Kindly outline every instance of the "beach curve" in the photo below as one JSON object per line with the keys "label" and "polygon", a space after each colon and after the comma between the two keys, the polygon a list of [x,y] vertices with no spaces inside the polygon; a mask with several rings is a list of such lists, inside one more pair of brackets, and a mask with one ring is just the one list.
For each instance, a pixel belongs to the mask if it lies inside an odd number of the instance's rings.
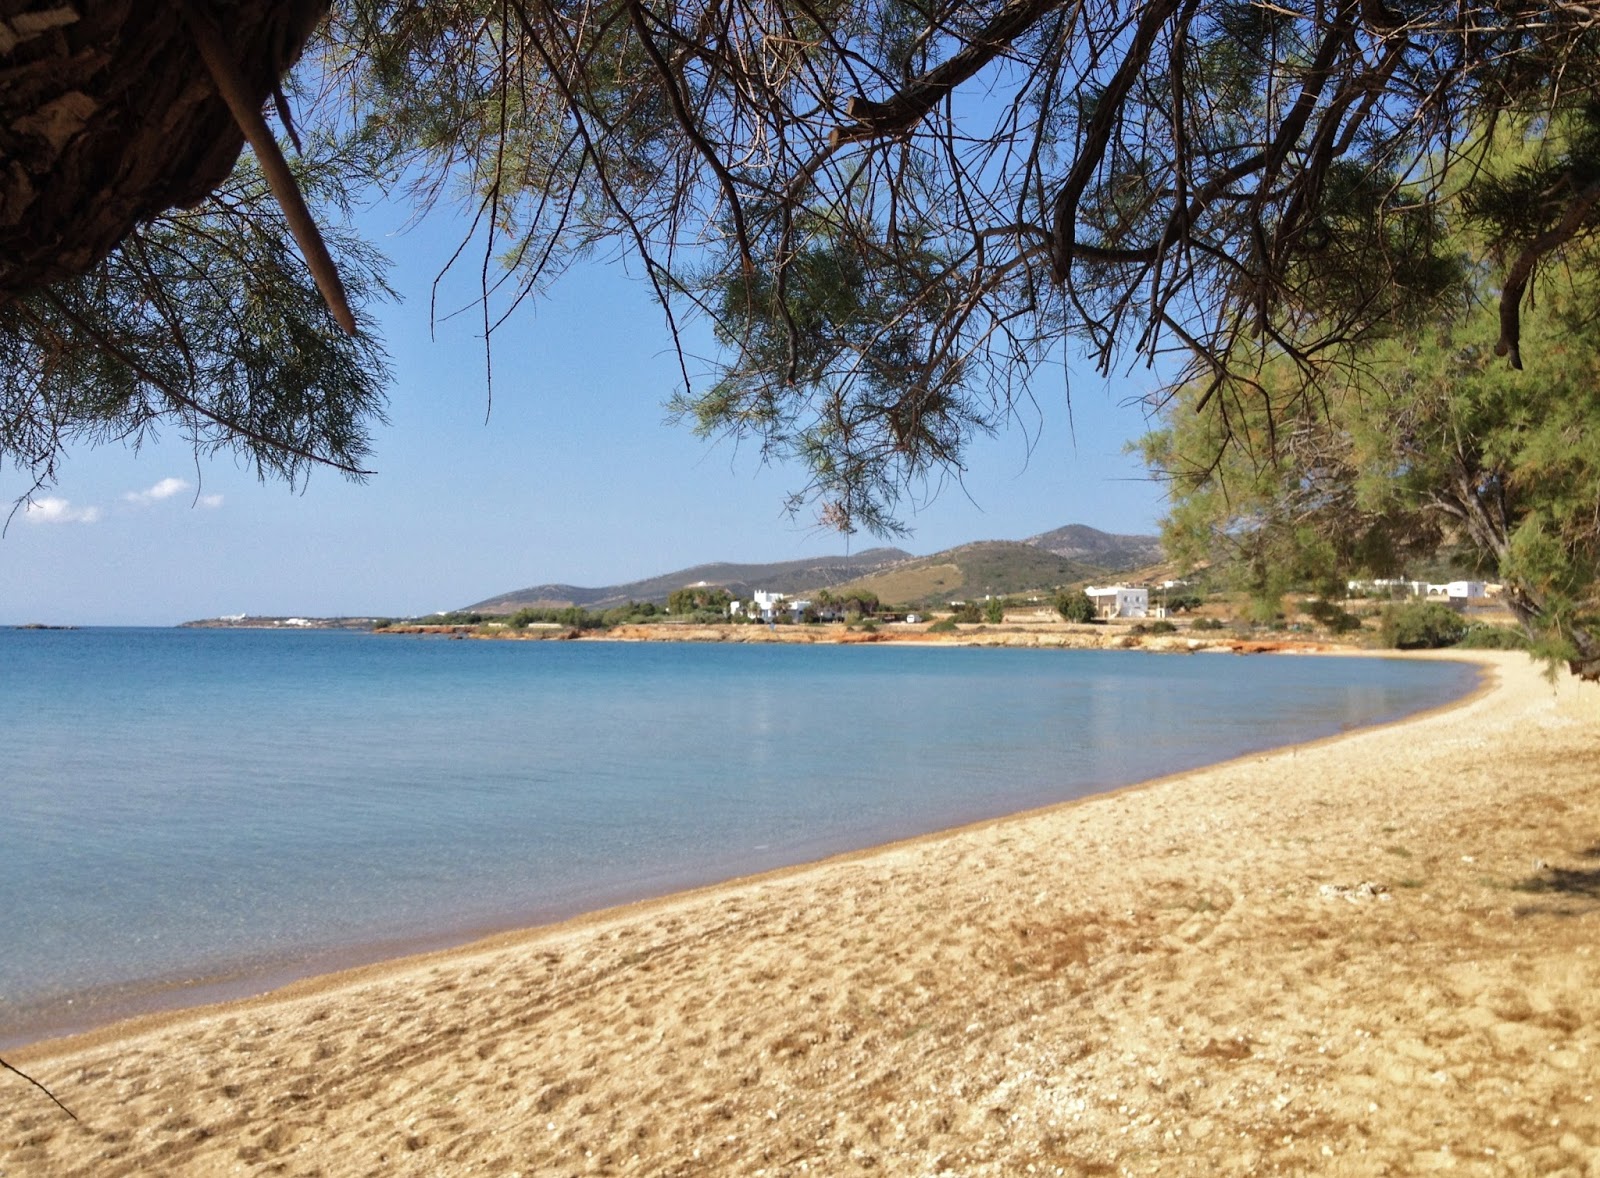
{"label": "beach curve", "polygon": [[127,1023],[8,1054],[75,1110],[83,1127],[8,1076],[0,1174],[53,1174],[680,1173],[1398,1173],[1452,1166],[1465,1173],[1599,1173],[1600,945],[1600,693],[1563,679],[1553,685],[1524,656],[1482,655],[1494,681],[1466,702],[1431,714],[1030,813],[428,955],[300,983],[261,998]]}

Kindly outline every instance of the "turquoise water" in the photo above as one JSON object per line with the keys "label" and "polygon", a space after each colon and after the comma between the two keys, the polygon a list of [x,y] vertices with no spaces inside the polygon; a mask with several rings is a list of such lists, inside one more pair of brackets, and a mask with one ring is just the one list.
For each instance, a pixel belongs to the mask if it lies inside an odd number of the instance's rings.
{"label": "turquoise water", "polygon": [[456,641],[340,633],[93,629],[0,633],[0,1045],[156,1004],[179,1004],[365,957],[539,921],[1066,799],[1436,705],[1470,688],[1475,674],[1465,666],[1368,660],[1156,656],[1131,652]]}

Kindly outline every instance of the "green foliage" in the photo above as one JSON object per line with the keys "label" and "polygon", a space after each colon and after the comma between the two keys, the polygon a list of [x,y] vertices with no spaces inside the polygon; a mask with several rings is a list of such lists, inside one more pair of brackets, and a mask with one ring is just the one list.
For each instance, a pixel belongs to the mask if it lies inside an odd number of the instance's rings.
{"label": "green foliage", "polygon": [[[904,0],[847,0],[800,6],[688,1],[668,6],[396,0],[342,0],[333,7],[313,69],[334,88],[330,121],[352,126],[374,172],[408,184],[425,204],[454,193],[482,238],[483,295],[494,323],[589,253],[624,253],[653,286],[675,332],[697,314],[720,346],[704,382],[685,377],[673,407],[702,434],[750,440],[763,457],[799,461],[808,479],[790,505],[816,499],[827,525],[895,532],[908,492],[960,472],[970,442],[1029,407],[1030,378],[1071,332],[1101,367],[1181,349],[1196,359],[1178,379],[1253,366],[1252,348],[1314,360],[1415,324],[1455,297],[1462,274],[1481,270],[1493,287],[1531,244],[1541,260],[1579,212],[1596,153],[1580,132],[1600,76],[1592,13],[1585,5],[1419,0],[1405,5],[1121,4],[928,5]],[[1487,183],[1479,127],[1519,119],[1534,147],[1523,174]],[[1466,186],[1481,233],[1469,252],[1450,239],[1446,198]]]}
{"label": "green foliage", "polygon": [[990,624],[1000,624],[1004,621],[1005,605],[1003,599],[997,598],[989,598],[984,604],[984,620]]}
{"label": "green foliage", "polygon": [[675,397],[670,409],[702,436],[755,437],[764,451],[791,454],[809,471],[810,483],[801,496],[823,500],[825,522],[849,533],[861,528],[883,535],[904,531],[892,512],[907,489],[960,453],[975,435],[994,432],[994,420],[967,391],[965,367],[960,358],[926,359],[928,336],[961,296],[948,256],[915,246],[916,226],[902,226],[896,242],[840,236],[834,218],[846,217],[863,233],[863,214],[852,212],[852,194],[825,217],[803,214],[786,223],[774,223],[764,248],[780,248],[780,238],[806,243],[790,256],[781,280],[770,271],[736,271],[712,291],[718,340],[733,357],[708,389]]}
{"label": "green foliage", "polygon": [[1412,602],[1385,607],[1380,622],[1380,640],[1384,646],[1400,649],[1430,649],[1450,646],[1460,641],[1467,633],[1468,625],[1455,610],[1439,602]]}
{"label": "green foliage", "polygon": [[1495,650],[1527,650],[1530,646],[1529,637],[1523,632],[1516,629],[1479,623],[1469,624],[1463,636],[1455,645],[1464,649]]}
{"label": "green foliage", "polygon": [[632,624],[650,621],[662,615],[663,611],[653,602],[628,601],[625,605],[614,607],[603,612],[600,616],[601,624],[606,628],[627,624]]}
{"label": "green foliage", "polygon": [[381,258],[340,224],[346,184],[354,182],[351,159],[326,138],[313,137],[296,165],[299,181],[320,220],[362,330],[351,338],[334,323],[292,243],[285,221],[248,151],[222,189],[193,208],[167,211],[139,226],[112,254],[84,275],[0,304],[0,466],[11,465],[42,486],[54,481],[61,456],[70,445],[116,441],[134,445],[169,430],[185,438],[199,455],[230,451],[260,476],[298,483],[320,464],[361,480],[372,426],[382,422],[388,363],[365,307],[388,295]]}
{"label": "green foliage", "polygon": [[524,607],[503,620],[513,629],[523,629],[534,623],[552,624],[578,630],[593,630],[606,628],[604,616],[576,606],[562,607]]}
{"label": "green foliage", "polygon": [[[1069,333],[1102,369],[1182,351],[1190,365],[1168,370],[1221,439],[1252,438],[1223,477],[1243,491],[1228,534],[1240,580],[1268,617],[1287,588],[1321,587],[1344,562],[1399,558],[1448,529],[1375,491],[1369,443],[1348,405],[1326,412],[1315,370],[1340,362],[1371,371],[1369,348],[1453,323],[1446,358],[1484,372],[1495,339],[1515,366],[1525,352],[1567,394],[1576,360],[1551,360],[1560,302],[1524,285],[1530,272],[1592,279],[1600,151],[1600,49],[1592,6],[1476,0],[1266,6],[1260,2],[928,5],[912,0],[830,0],[825,4],[552,2],[338,0],[301,70],[309,148],[300,175],[320,213],[338,212],[346,190],[368,184],[409,194],[419,215],[452,200],[466,239],[450,259],[474,274],[488,332],[588,255],[622,257],[650,283],[681,353],[706,335],[718,346],[705,365],[685,363],[672,408],[704,436],[728,436],[807,472],[791,507],[815,500],[825,525],[895,533],[911,493],[961,476],[972,441],[1031,410],[1034,369],[1056,360]],[[246,156],[225,193],[192,211],[160,214],[89,275],[0,305],[0,457],[46,482],[67,446],[181,429],[198,451],[230,450],[263,475],[297,480],[320,461],[358,477],[387,374],[373,337],[334,333]],[[1553,640],[1581,653],[1593,622],[1584,573],[1571,565],[1586,488],[1580,471],[1567,504],[1519,505],[1517,526],[1484,563],[1513,566]],[[1519,478],[1541,463],[1531,436],[1496,456],[1489,436],[1468,430],[1471,466]],[[383,286],[374,258],[324,216],[357,306]],[[1290,455],[1298,504],[1272,511],[1250,479]],[[1393,444],[1415,436],[1382,389],[1370,416]],[[1410,495],[1433,464],[1392,462],[1388,476]],[[1535,308],[1546,338],[1521,338],[1522,307]],[[1473,299],[1503,303],[1504,316],[1465,314]],[[1550,436],[1556,478],[1572,456]],[[1319,527],[1345,498],[1345,526]],[[1504,127],[1519,155],[1482,134]],[[1449,414],[1421,415],[1424,438]],[[1560,412],[1525,418],[1536,434]],[[980,581],[960,593],[1007,591]]]}
{"label": "green foliage", "polygon": [[952,616],[946,616],[935,621],[927,627],[927,632],[943,634],[957,632],[958,626],[956,619]]}
{"label": "green foliage", "polygon": [[1186,591],[1170,594],[1166,600],[1166,608],[1173,613],[1185,613],[1202,607],[1205,603],[1205,597],[1197,592]]}
{"label": "green foliage", "polygon": [[1135,623],[1131,628],[1131,632],[1135,634],[1168,634],[1177,632],[1178,628],[1174,623],[1165,619],[1157,619],[1153,621]]}
{"label": "green foliage", "polygon": [[[1404,333],[1367,342],[1352,366],[1316,365],[1281,354],[1266,358],[1257,379],[1187,387],[1168,408],[1164,428],[1144,439],[1147,460],[1171,478],[1176,496],[1163,535],[1180,560],[1212,560],[1253,596],[1257,618],[1265,618],[1288,588],[1307,588],[1332,598],[1348,576],[1395,576],[1414,564],[1464,567],[1505,583],[1505,601],[1521,623],[1539,635],[1538,648],[1582,673],[1600,673],[1600,450],[1589,440],[1600,434],[1600,291],[1593,245],[1570,246],[1568,271],[1534,283],[1542,315],[1521,331],[1520,350],[1538,372],[1509,369],[1488,346],[1501,324],[1484,271],[1455,307]],[[1489,176],[1521,169],[1527,152],[1516,144],[1501,151]],[[1212,412],[1192,412],[1208,393]]]}
{"label": "green foliage", "polygon": [[869,617],[875,614],[883,607],[877,594],[869,591],[851,590],[832,595],[832,609],[843,612],[846,616]]}
{"label": "green foliage", "polygon": [[667,611],[673,614],[715,613],[725,617],[733,596],[729,591],[719,586],[691,586],[672,591],[668,596]]}
{"label": "green foliage", "polygon": [[1086,623],[1096,621],[1097,613],[1093,600],[1085,593],[1081,591],[1061,592],[1055,600],[1055,609],[1065,621],[1078,623]]}
{"label": "green foliage", "polygon": [[982,612],[978,603],[970,601],[962,603],[954,608],[952,616],[958,623],[975,624],[982,621]]}
{"label": "green foliage", "polygon": [[1303,610],[1318,623],[1336,635],[1341,635],[1361,629],[1361,620],[1334,602],[1323,599],[1306,602]]}
{"label": "green foliage", "polygon": [[1219,631],[1227,628],[1225,623],[1220,619],[1208,617],[1204,617],[1195,620],[1190,627],[1192,631],[1206,632]]}

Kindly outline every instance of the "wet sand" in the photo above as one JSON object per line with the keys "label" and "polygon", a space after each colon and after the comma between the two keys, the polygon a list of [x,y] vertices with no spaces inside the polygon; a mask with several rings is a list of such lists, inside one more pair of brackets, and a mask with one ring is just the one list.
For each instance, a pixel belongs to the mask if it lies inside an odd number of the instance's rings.
{"label": "wet sand", "polygon": [[1482,655],[1492,682],[1464,704],[1401,723],[1165,779],[1129,790],[419,957],[310,980],[260,998],[139,1020],[7,1054],[71,1106],[79,1125],[16,1076],[0,1072],[0,1175],[896,1174],[1489,1174],[1600,1174],[1600,689],[1545,677],[1521,655]]}

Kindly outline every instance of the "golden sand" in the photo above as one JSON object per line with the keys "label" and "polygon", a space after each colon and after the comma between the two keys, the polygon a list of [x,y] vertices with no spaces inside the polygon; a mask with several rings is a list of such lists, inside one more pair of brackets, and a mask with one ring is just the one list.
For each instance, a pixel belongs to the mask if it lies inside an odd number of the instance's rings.
{"label": "golden sand", "polygon": [[1520,655],[1487,655],[1490,685],[1467,703],[1411,721],[1162,780],[1135,789],[425,956],[314,980],[260,998],[129,1023],[10,1055],[83,1119],[77,1125],[15,1076],[0,1073],[0,1175],[668,1175],[1387,1174],[1600,1175],[1600,689],[1546,678]]}

